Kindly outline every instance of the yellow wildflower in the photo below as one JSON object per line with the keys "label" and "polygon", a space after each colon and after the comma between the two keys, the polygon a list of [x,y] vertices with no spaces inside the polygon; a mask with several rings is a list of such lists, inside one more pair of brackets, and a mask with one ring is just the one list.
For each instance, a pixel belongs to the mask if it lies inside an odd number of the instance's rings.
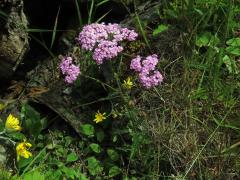
{"label": "yellow wildflower", "polygon": [[6,106],[2,103],[0,103],[0,111],[4,109],[5,107]]}
{"label": "yellow wildflower", "polygon": [[127,89],[131,89],[133,85],[133,82],[131,81],[131,77],[128,77],[125,81],[124,79],[123,86]]}
{"label": "yellow wildflower", "polygon": [[24,142],[19,143],[16,147],[17,159],[19,162],[20,156],[21,156],[25,158],[28,158],[32,156],[32,153],[29,151],[27,150],[33,145],[29,143],[24,140]]}
{"label": "yellow wildflower", "polygon": [[21,130],[21,126],[18,124],[20,123],[18,119],[19,118],[14,117],[12,114],[8,114],[10,115],[8,116],[5,124],[6,129],[9,129],[19,131]]}
{"label": "yellow wildflower", "polygon": [[95,119],[93,120],[97,123],[102,122],[105,118],[106,120],[106,113],[100,113],[99,111],[95,114]]}

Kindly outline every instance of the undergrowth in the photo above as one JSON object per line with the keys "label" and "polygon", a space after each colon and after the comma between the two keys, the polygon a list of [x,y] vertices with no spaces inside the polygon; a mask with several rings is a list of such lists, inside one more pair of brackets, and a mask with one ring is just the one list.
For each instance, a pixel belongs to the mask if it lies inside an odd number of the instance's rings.
{"label": "undergrowth", "polygon": [[[164,0],[151,9],[155,19],[145,18],[143,12],[137,8],[138,3],[132,6],[136,9],[132,12],[133,20],[130,24],[138,31],[140,38],[136,41],[124,44],[125,50],[116,60],[105,63],[99,68],[91,58],[91,54],[80,50],[80,56],[85,61],[80,61],[81,73],[73,87],[73,92],[78,91],[79,103],[76,107],[85,112],[86,118],[80,127],[68,127],[65,123],[64,128],[57,125],[62,120],[57,117],[52,119],[39,112],[28,104],[22,105],[19,115],[24,132],[8,132],[4,140],[11,141],[5,146],[0,145],[0,159],[6,156],[10,164],[5,167],[1,167],[0,179],[62,179],[122,179],[126,180],[145,179],[236,179],[240,178],[239,173],[240,157],[239,159],[240,99],[239,93],[240,87],[239,62],[240,55],[239,18],[240,6],[239,2],[231,0],[186,0],[182,1],[174,0],[168,1]],[[147,89],[140,84],[137,77],[129,68],[132,59],[139,53],[145,56],[151,53],[159,54],[160,60],[157,68],[162,72],[164,79],[160,85]],[[14,160],[14,152],[7,155],[6,148],[11,149],[11,143],[20,142],[27,139],[33,146],[28,150],[32,152],[32,157],[26,158],[22,157],[19,161]],[[94,22],[94,8],[109,2],[107,1],[90,1],[89,6],[89,19],[82,19],[77,0],[75,0],[80,27]],[[55,38],[56,26],[54,28],[50,47],[46,47],[50,52]],[[79,128],[81,134],[76,134],[73,128]],[[122,1],[127,8],[128,1]],[[48,122],[56,122],[55,126]]]}

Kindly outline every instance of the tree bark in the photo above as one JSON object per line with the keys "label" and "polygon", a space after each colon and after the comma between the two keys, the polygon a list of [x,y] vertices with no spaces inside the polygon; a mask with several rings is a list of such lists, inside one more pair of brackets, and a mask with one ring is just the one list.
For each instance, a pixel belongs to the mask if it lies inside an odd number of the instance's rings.
{"label": "tree bark", "polygon": [[0,78],[6,79],[10,77],[16,69],[19,64],[22,60],[29,46],[28,40],[27,25],[28,23],[25,15],[23,11],[23,0],[0,0]]}

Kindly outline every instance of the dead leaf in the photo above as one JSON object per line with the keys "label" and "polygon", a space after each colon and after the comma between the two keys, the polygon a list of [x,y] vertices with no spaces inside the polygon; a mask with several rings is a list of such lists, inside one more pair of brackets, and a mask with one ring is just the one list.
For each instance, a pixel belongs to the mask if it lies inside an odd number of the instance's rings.
{"label": "dead leaf", "polygon": [[27,96],[31,97],[35,97],[44,93],[50,90],[48,89],[50,88],[42,87],[32,87],[28,89],[27,92]]}

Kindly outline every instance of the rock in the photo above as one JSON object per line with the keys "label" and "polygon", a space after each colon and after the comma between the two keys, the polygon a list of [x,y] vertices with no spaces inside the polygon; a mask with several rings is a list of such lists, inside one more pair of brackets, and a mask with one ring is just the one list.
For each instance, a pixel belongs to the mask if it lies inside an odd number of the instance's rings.
{"label": "rock", "polygon": [[23,11],[23,0],[0,0],[1,15],[0,18],[0,78],[6,79],[10,77],[16,69],[23,58],[29,47],[28,39],[27,26],[28,23],[25,15]]}

